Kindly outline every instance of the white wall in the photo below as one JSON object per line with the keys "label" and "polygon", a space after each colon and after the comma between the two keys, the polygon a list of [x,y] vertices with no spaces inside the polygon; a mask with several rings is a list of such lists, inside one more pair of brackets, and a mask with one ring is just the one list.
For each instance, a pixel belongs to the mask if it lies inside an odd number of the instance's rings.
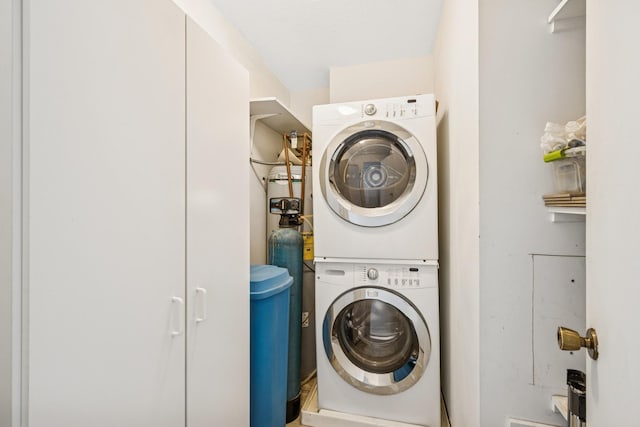
{"label": "white wall", "polygon": [[435,74],[435,94],[440,103],[438,113],[438,139],[440,230],[440,282],[442,381],[443,391],[451,422],[454,427],[474,427],[479,425],[480,402],[479,363],[479,176],[478,81],[478,1],[445,0],[434,52]]}
{"label": "white wall", "polygon": [[[251,246],[250,259],[252,264],[265,264],[267,259],[266,246],[266,233],[267,215],[270,215],[267,210],[266,190],[267,180],[269,172],[273,166],[264,165],[253,163],[251,165],[252,169],[250,178],[251,204],[251,223],[250,227],[251,241]],[[251,158],[272,162],[278,161],[278,156],[283,149],[283,136],[265,125],[263,122],[257,121],[255,129],[254,144],[251,151]]]}
{"label": "white wall", "polygon": [[321,88],[317,89],[313,89],[302,91],[291,92],[291,110],[296,112],[297,117],[310,129],[312,128],[312,109],[314,105],[320,105],[329,103],[329,88]]}
{"label": "white wall", "polygon": [[[480,136],[480,233],[480,382],[481,427],[503,426],[508,415],[562,426],[566,423],[560,416],[551,412],[549,403],[552,393],[558,390],[538,382],[533,371],[540,349],[533,341],[533,331],[540,327],[542,319],[534,317],[532,296],[535,292],[532,275],[532,254],[585,255],[584,223],[550,223],[540,195],[552,192],[550,167],[542,162],[539,141],[546,121],[565,122],[585,114],[585,28],[551,34],[545,19],[558,3],[554,0],[516,2],[509,0],[489,0],[480,2],[479,16]],[[559,363],[560,352],[551,345],[543,355],[551,367]],[[568,264],[558,263],[556,274],[570,273]],[[552,306],[555,295],[548,290],[542,297]],[[552,328],[548,338],[553,345],[556,332]],[[558,378],[557,386],[564,383],[564,378]],[[566,320],[558,318],[557,324]]]}
{"label": "white wall", "polygon": [[429,93],[433,93],[434,88],[433,63],[433,56],[395,60],[350,66],[338,66],[330,68],[330,103],[402,96]]}

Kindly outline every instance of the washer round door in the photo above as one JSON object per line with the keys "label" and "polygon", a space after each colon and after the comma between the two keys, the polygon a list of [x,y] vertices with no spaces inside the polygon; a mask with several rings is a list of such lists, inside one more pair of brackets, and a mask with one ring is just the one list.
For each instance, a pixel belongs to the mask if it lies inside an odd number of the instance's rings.
{"label": "washer round door", "polygon": [[335,136],[325,152],[320,167],[320,179],[323,196],[333,211],[346,221],[357,225],[371,227],[388,225],[397,222],[411,212],[421,199],[427,186],[428,174],[428,163],[420,142],[410,132],[391,122],[377,120],[363,122],[345,129]]}
{"label": "washer round door", "polygon": [[338,297],[329,308],[325,316],[323,326],[323,342],[326,354],[335,371],[347,382],[360,390],[379,395],[395,394],[406,390],[418,381],[425,371],[430,357],[431,345],[429,330],[423,317],[415,307],[401,295],[391,290],[375,287],[361,287],[349,290]]}

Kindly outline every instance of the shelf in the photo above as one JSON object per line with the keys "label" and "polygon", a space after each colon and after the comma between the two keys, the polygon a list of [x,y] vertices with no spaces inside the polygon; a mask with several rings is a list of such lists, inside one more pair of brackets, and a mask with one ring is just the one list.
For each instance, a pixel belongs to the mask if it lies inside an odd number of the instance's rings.
{"label": "shelf", "polygon": [[[578,22],[582,23],[583,19],[586,15],[586,0],[561,0],[557,7],[552,11],[548,18],[548,22],[551,28],[551,32],[561,31],[575,27]],[[562,25],[567,23],[570,25]]]}
{"label": "shelf", "polygon": [[250,101],[250,114],[251,118],[260,120],[271,129],[280,134],[284,134],[296,130],[300,136],[304,133],[311,134],[310,128],[293,115],[294,114],[275,97],[254,99]]}
{"label": "shelf", "polygon": [[[300,120],[294,116],[294,114],[275,97],[267,97],[250,100],[250,140],[249,159],[254,173],[266,192],[266,180],[265,172],[257,173],[254,163],[261,163],[264,158],[254,159],[254,143],[256,123],[260,121],[279,135],[289,134],[294,129],[300,137],[304,134],[311,135],[311,129]],[[271,158],[267,163],[263,163],[262,170],[275,165],[284,164],[284,160],[279,160],[274,162],[275,158]],[[289,152],[295,157],[290,148]]]}
{"label": "shelf", "polygon": [[557,20],[567,19],[579,17],[582,17],[586,15],[586,0],[562,0],[549,16],[548,19],[548,23],[552,23]]}
{"label": "shelf", "polygon": [[553,411],[559,413],[566,419],[568,419],[568,400],[567,396],[557,395],[552,395],[552,407]]}
{"label": "shelf", "polygon": [[582,207],[547,207],[547,211],[549,212],[551,222],[585,222],[586,214],[586,208]]}

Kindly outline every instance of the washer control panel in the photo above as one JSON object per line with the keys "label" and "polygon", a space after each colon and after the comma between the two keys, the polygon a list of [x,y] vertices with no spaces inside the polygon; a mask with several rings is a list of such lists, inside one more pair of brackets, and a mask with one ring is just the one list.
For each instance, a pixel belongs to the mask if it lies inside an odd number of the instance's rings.
{"label": "washer control panel", "polygon": [[350,287],[367,286],[377,286],[401,290],[406,289],[438,287],[438,265],[422,265],[367,263],[358,263],[316,262],[316,285],[321,287],[323,283]]}
{"label": "washer control panel", "polygon": [[421,283],[420,267],[406,267],[398,266],[397,268],[389,267],[379,271],[375,267],[361,266],[361,284],[374,284],[387,287],[396,288],[420,287]]}

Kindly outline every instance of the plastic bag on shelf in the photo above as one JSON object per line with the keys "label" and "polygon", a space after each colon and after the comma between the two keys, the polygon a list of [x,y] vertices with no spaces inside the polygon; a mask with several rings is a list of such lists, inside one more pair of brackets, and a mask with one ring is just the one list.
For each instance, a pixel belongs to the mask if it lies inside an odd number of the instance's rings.
{"label": "plastic bag on shelf", "polygon": [[541,147],[545,155],[567,149],[585,145],[586,141],[586,115],[574,121],[570,121],[564,125],[551,122],[546,123],[543,136],[541,138]]}

